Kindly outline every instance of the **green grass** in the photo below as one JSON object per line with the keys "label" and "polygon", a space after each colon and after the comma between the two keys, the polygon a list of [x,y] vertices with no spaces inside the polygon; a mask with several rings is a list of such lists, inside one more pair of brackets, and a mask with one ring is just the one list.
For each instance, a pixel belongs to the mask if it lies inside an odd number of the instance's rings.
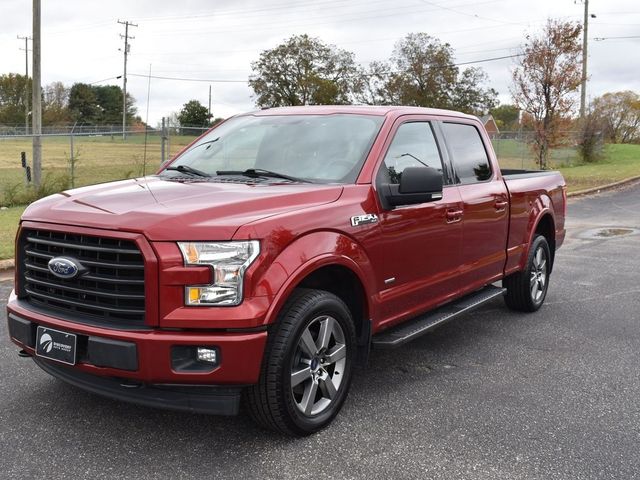
{"label": "green grass", "polygon": [[569,192],[581,190],[611,183],[631,177],[640,175],[640,145],[619,144],[605,145],[603,159],[597,163],[569,166],[559,168],[566,180]]}
{"label": "green grass", "polygon": [[[149,136],[145,154],[144,134],[135,134],[124,141],[119,136],[79,136],[74,138],[74,148],[76,160],[73,183],[75,187],[138,176],[156,171],[160,163],[160,138],[156,136]],[[35,195],[24,186],[24,171],[21,167],[20,152],[26,151],[29,165],[31,165],[31,139],[0,138],[0,205],[10,205],[30,202]],[[71,150],[69,137],[44,137],[42,142],[43,176],[53,188],[63,183],[71,184],[69,159]],[[170,154],[174,155],[186,145],[192,141],[194,137],[170,137]]]}
{"label": "green grass", "polygon": [[12,207],[4,210],[0,210],[0,259],[13,258],[14,252],[14,241],[20,217],[25,207]]}

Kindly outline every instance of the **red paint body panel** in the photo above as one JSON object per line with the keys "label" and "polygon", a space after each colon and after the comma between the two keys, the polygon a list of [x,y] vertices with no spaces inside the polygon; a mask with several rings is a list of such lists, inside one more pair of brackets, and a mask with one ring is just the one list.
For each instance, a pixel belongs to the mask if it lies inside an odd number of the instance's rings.
{"label": "red paint body panel", "polygon": [[[272,324],[292,291],[309,274],[324,266],[337,265],[350,270],[361,284],[365,297],[363,310],[377,332],[522,269],[534,230],[545,214],[553,220],[556,249],[564,240],[565,190],[560,174],[503,178],[487,136],[476,117],[439,110],[404,107],[325,106],[262,110],[249,115],[329,115],[337,113],[377,115],[386,117],[354,184],[332,185],[277,183],[258,185],[194,182],[171,182],[152,177],[86,187],[45,198],[29,206],[23,215],[22,226],[134,240],[145,257],[146,325],[150,330],[132,331],[90,326],[36,313],[11,296],[7,310],[33,322],[71,332],[136,342],[141,368],[134,373],[82,364],[74,367],[92,374],[136,379],[156,383],[249,384],[257,381],[267,336],[265,326]],[[435,122],[456,120],[479,127],[494,173],[491,180],[473,184],[444,186],[442,200],[388,210],[383,208],[373,180],[398,124],[409,119]],[[185,285],[209,283],[212,274],[208,267],[185,266],[176,241],[220,241],[252,239],[260,241],[260,254],[245,273],[243,303],[228,307],[185,307]],[[217,345],[221,349],[222,365],[211,373],[178,373],[170,370],[171,345]],[[379,222],[353,227],[350,218],[366,214],[376,214]],[[452,211],[462,212],[454,221],[446,215]]]}

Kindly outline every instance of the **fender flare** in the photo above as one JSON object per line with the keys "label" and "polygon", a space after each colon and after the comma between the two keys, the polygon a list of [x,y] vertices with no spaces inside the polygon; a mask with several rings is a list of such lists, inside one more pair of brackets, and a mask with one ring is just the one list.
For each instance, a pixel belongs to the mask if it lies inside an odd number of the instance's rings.
{"label": "fender flare", "polygon": [[353,238],[338,232],[328,232],[324,231],[311,233],[298,238],[281,251],[258,281],[258,285],[268,285],[270,291],[273,296],[263,321],[266,326],[275,322],[278,314],[295,288],[310,274],[323,267],[334,265],[343,267],[351,271],[361,283],[364,293],[365,307],[371,317],[372,307],[372,293],[375,289],[375,278],[372,265],[362,246]]}
{"label": "fender flare", "polygon": [[[531,245],[536,231],[542,219],[548,214],[551,218],[554,236],[555,234],[555,228],[556,220],[552,206],[551,199],[546,195],[536,198],[536,205],[532,208],[529,223],[531,227],[529,231],[528,239],[526,248],[523,252],[520,262],[520,271],[523,271],[526,266],[526,262],[529,254]],[[540,204],[540,209],[535,207]]]}

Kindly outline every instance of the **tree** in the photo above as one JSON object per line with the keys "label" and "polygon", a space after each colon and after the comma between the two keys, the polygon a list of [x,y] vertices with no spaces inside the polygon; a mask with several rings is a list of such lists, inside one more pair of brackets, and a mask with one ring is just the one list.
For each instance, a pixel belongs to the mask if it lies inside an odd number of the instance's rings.
{"label": "tree", "polygon": [[451,108],[457,110],[468,113],[479,115],[483,114],[490,110],[498,104],[497,97],[498,93],[494,88],[483,89],[482,85],[488,81],[488,75],[480,68],[475,67],[468,68],[461,72],[454,87]]}
{"label": "tree", "polygon": [[482,86],[487,80],[487,74],[480,68],[468,68],[461,72],[454,64],[454,52],[450,45],[430,36],[425,33],[410,33],[396,44],[389,60],[385,62],[372,62],[363,76],[360,99],[367,104],[394,104],[453,109],[475,114],[483,114],[497,104],[497,92],[492,89],[486,89]]}
{"label": "tree", "polygon": [[[31,94],[31,78],[27,79],[24,75],[9,73],[0,75],[0,123],[5,124],[15,124],[24,125],[25,121],[25,100],[29,101]],[[25,95],[25,88],[28,94],[29,95]]]}
{"label": "tree", "polygon": [[359,71],[354,59],[353,53],[326,44],[305,34],[291,37],[283,43],[272,49],[263,51],[258,60],[251,64],[253,72],[249,80],[249,85],[254,91],[257,106],[264,107],[324,104],[348,104],[352,102],[354,91],[359,83]]}
{"label": "tree", "polygon": [[549,19],[540,37],[527,36],[527,41],[523,47],[522,56],[513,72],[512,95],[517,106],[529,114],[532,121],[533,133],[533,146],[540,168],[547,169],[549,150],[564,140],[562,129],[572,111],[575,101],[574,95],[581,83],[580,63],[582,50],[580,40],[582,27],[577,23]]}
{"label": "tree", "polygon": [[96,93],[92,86],[84,83],[75,83],[70,87],[68,106],[73,120],[79,123],[88,125],[97,124],[100,111],[98,106]]}
{"label": "tree", "polygon": [[[72,119],[82,124],[95,125],[119,125],[122,121],[122,87],[113,85],[91,85],[80,83],[75,83],[69,91],[69,95],[68,106]],[[136,114],[135,99],[127,93],[127,120],[129,125],[137,119]]]}
{"label": "tree", "polygon": [[490,110],[490,112],[499,128],[508,131],[518,130],[519,109],[516,105],[505,104],[496,107]]}
{"label": "tree", "polygon": [[42,121],[43,125],[67,124],[72,118],[68,109],[69,91],[62,82],[56,81],[45,86],[43,90],[43,106]]}
{"label": "tree", "polygon": [[[210,116],[206,107],[196,100],[191,100],[184,104],[182,109],[178,114],[177,118],[182,129],[182,133],[188,135],[197,135],[201,133],[203,127],[210,127]],[[185,128],[183,127],[201,127],[201,128]]]}
{"label": "tree", "polygon": [[640,136],[640,95],[631,91],[620,91],[622,92],[607,93],[593,100],[593,114],[600,119],[607,139],[613,143],[628,143],[637,141]]}

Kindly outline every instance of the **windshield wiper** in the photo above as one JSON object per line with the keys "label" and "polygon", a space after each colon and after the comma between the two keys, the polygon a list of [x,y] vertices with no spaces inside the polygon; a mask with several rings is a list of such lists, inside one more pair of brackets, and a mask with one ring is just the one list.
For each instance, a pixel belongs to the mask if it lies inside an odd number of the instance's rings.
{"label": "windshield wiper", "polygon": [[164,170],[177,171],[183,173],[189,173],[197,176],[206,177],[212,176],[200,170],[194,168],[187,165],[178,165],[176,166],[169,166]]}
{"label": "windshield wiper", "polygon": [[226,170],[217,171],[216,174],[219,175],[239,175],[251,177],[264,177],[279,178],[288,180],[292,182],[313,183],[308,180],[303,179],[268,170],[260,169],[252,169],[254,168],[242,171]]}

